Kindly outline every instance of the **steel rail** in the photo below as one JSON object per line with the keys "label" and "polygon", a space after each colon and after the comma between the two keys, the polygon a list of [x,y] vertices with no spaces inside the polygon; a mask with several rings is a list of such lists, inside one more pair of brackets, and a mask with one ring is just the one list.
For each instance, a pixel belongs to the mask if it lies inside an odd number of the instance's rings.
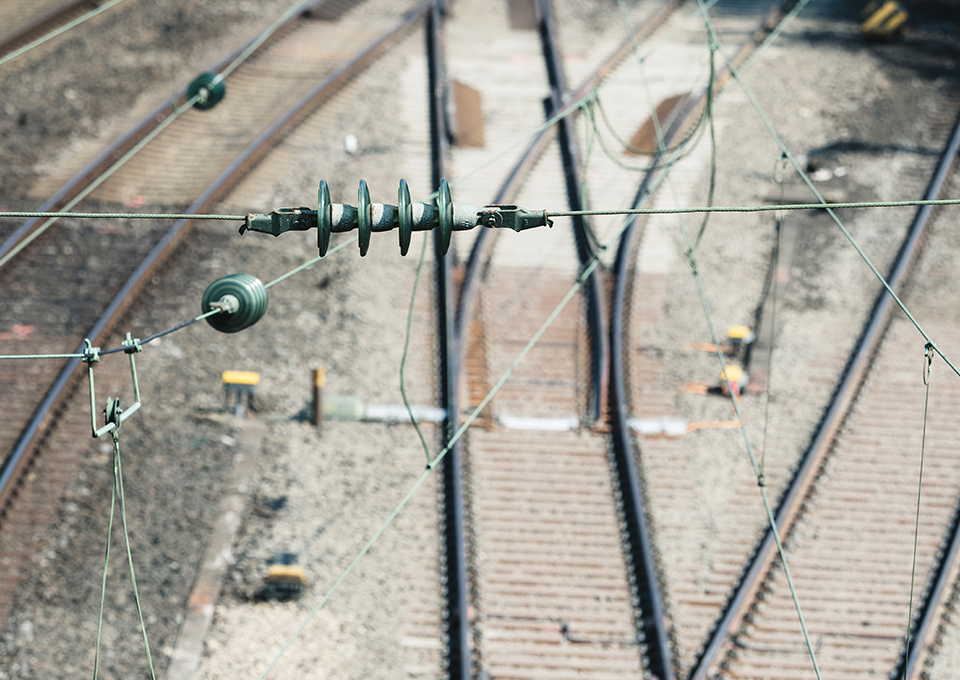
{"label": "steel rail", "polygon": [[[588,418],[594,424],[598,424],[604,414],[609,365],[608,339],[604,330],[606,314],[602,285],[602,270],[598,267],[591,272],[585,285],[591,360],[591,377],[587,408]],[[561,111],[568,96],[566,75],[558,42],[555,17],[551,0],[539,0],[540,21],[539,32],[551,93],[545,103],[548,118]],[[560,149],[569,208],[574,211],[584,210],[582,182],[579,175],[582,164],[578,147],[574,138],[570,117],[563,117],[555,126]],[[590,241],[590,228],[585,216],[577,215],[572,218],[577,253],[581,266],[586,265],[594,255],[593,247]]]}
{"label": "steel rail", "polygon": [[[176,110],[184,105],[187,100],[185,86],[168,100],[161,104],[135,124],[83,168],[41,205],[37,212],[51,212],[61,208],[87,188],[116,162],[158,127]],[[257,47],[251,56],[261,53],[289,32],[295,22],[333,0],[316,0],[308,4],[282,24],[270,37]],[[43,218],[31,218],[23,223],[0,244],[0,260],[37,229]],[[219,72],[228,66],[259,38],[255,36],[209,67],[206,71]]]}
{"label": "steel rail", "polygon": [[[467,554],[462,472],[462,449],[458,440],[450,446],[442,465],[442,479],[444,514],[443,535],[445,550],[445,586],[447,605],[446,633],[447,637],[447,669],[449,680],[470,680],[472,676],[472,657],[470,644],[469,597],[467,573]],[[452,274],[454,252],[445,253],[441,232],[434,229],[435,288],[439,345],[440,402],[446,413],[440,433],[440,446],[447,447],[453,434],[460,425],[460,340],[456,326],[456,302]],[[431,0],[426,22],[426,47],[428,66],[428,87],[431,152],[431,186],[438,190],[445,171],[448,148],[447,103],[449,87],[446,70],[443,34],[444,0]]]}
{"label": "steel rail", "polygon": [[87,8],[91,10],[96,9],[101,3],[94,0],[71,0],[37,19],[29,24],[5,36],[0,39],[0,56],[5,55],[47,34],[65,24],[71,16]]}
{"label": "steel rail", "polygon": [[[390,46],[413,29],[426,13],[431,4],[424,2],[386,32],[366,46],[355,58],[341,66],[300,99],[243,151],[191,205],[187,212],[201,212],[221,198],[261,161],[268,151],[309,115],[383,53]],[[34,413],[0,472],[0,519],[20,477],[27,467],[40,435],[52,421],[79,377],[80,358],[69,361]],[[174,224],[133,273],[86,336],[95,344],[101,343],[109,331],[130,307],[134,298],[149,279],[168,258],[188,232],[193,220],[180,220]]]}
{"label": "steel rail", "polygon": [[[778,502],[775,516],[777,528],[782,532],[793,522],[821,464],[828,453],[866,376],[892,317],[893,299],[885,290],[881,290],[855,346],[849,357],[831,398],[808,446]],[[761,575],[767,572],[776,556],[775,543],[772,530],[768,527],[757,545],[698,659],[690,676],[691,680],[704,680],[723,643],[746,614],[761,581]],[[892,289],[897,292],[908,274],[919,250],[924,229],[933,206],[922,206],[916,213],[887,280]],[[960,119],[958,119],[925,195],[925,200],[934,200],[938,195],[960,147]],[[934,572],[934,586],[927,591],[930,596],[942,593],[949,566],[955,558],[960,542],[960,505],[959,503],[945,541],[949,543],[946,557]],[[916,640],[925,638],[935,608],[927,597],[922,606],[921,622],[918,626]],[[921,646],[915,644],[908,667],[913,669]],[[898,667],[902,673],[904,659],[902,654]]]}

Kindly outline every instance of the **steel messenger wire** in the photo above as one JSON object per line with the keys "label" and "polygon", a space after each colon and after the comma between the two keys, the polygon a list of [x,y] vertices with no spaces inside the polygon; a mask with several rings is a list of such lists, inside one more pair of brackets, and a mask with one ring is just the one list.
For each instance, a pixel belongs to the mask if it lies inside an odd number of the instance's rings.
{"label": "steel messenger wire", "polygon": [[[197,94],[189,98],[180,106],[175,106],[169,115],[120,158],[66,204],[61,212],[68,211],[87,197],[128,162],[184,113],[204,97],[202,88]],[[310,0],[297,0],[290,8],[265,30],[242,52],[217,75],[219,79],[224,80],[237,68],[286,21],[304,6]],[[50,218],[12,248],[0,258],[0,269],[57,221],[59,215]],[[43,215],[30,215],[34,217]]]}
{"label": "steel messenger wire", "polygon": [[98,7],[29,43],[26,45],[0,58],[0,65],[20,56],[25,53],[87,21],[97,15],[102,13],[123,2],[123,0],[110,0],[110,1]]}

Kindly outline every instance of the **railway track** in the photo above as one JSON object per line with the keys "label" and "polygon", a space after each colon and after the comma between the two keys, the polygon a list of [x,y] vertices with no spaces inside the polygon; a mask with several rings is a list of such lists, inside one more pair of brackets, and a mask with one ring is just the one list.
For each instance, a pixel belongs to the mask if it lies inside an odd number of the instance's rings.
{"label": "railway track", "polygon": [[[44,204],[43,210],[57,209],[89,187],[88,204],[100,207],[130,204],[130,197],[165,210],[190,205],[195,212],[208,209],[242,178],[283,136],[412,27],[424,10],[399,21],[380,23],[347,18],[337,25],[298,13],[269,40],[260,45],[234,74],[232,95],[238,112],[205,119],[202,111],[189,111],[108,179],[104,172],[156,127],[171,109],[161,106],[80,171]],[[43,319],[5,341],[11,353],[71,353],[87,338],[102,344],[134,299],[190,230],[190,221],[158,226],[115,224],[99,228],[95,236],[80,223],[65,221],[42,234],[18,254],[14,250],[45,224],[32,219],[11,234],[0,248],[7,255],[16,255],[0,273],[5,308],[16,318]],[[4,510],[3,526],[18,536],[32,535],[50,519],[53,508],[28,510],[29,521],[14,521],[11,501],[29,507],[43,503],[69,479],[78,455],[75,447],[46,448],[47,466],[63,472],[54,482],[23,486],[36,463],[37,447],[56,422],[56,415],[77,383],[79,359],[41,361],[27,370],[8,364],[3,405],[10,417],[2,436],[2,447],[8,452],[0,478],[0,501]],[[27,548],[13,564],[6,565],[3,598],[7,603],[26,572],[31,553]],[[289,66],[292,52],[302,68],[297,77],[276,81],[277,60]],[[190,156],[192,162],[173,150],[196,144],[207,147],[205,158]],[[61,277],[39,281],[28,272],[57,269]],[[265,107],[249,106],[256,89],[271,94],[260,98]],[[139,237],[131,240],[125,233],[135,227]],[[74,282],[69,291],[62,287],[63,280]],[[317,12],[323,2],[307,9]],[[343,3],[330,3],[344,12]],[[349,44],[364,46],[351,52]],[[234,60],[235,53],[217,67]],[[195,187],[207,187],[198,196]]]}

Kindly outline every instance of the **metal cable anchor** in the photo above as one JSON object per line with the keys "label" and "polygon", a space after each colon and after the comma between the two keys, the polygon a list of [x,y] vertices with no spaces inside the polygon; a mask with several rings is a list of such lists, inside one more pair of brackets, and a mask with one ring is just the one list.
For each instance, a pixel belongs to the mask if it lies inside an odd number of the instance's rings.
{"label": "metal cable anchor", "polygon": [[439,227],[443,255],[448,251],[453,231],[464,231],[479,227],[512,229],[517,232],[541,226],[553,226],[545,210],[537,211],[526,210],[515,205],[487,205],[479,208],[471,204],[452,201],[449,186],[445,179],[441,179],[436,206],[426,203],[411,201],[407,182],[401,178],[398,193],[398,201],[396,205],[371,202],[366,182],[360,181],[357,206],[331,203],[327,182],[321,179],[318,192],[318,206],[316,210],[307,207],[293,208],[279,208],[266,214],[248,214],[240,232],[253,231],[277,236],[287,231],[303,231],[318,228],[318,246],[321,257],[327,253],[331,233],[341,233],[358,229],[361,256],[366,256],[372,232],[382,232],[399,229],[401,255],[407,255],[413,231],[427,231]]}
{"label": "metal cable anchor", "polygon": [[85,339],[82,361],[87,363],[89,387],[92,436],[96,438],[113,431],[119,429],[121,423],[140,408],[141,402],[138,379],[135,365],[134,354],[142,351],[142,346],[139,339],[133,339],[128,331],[125,339],[122,343],[125,353],[129,355],[129,359],[135,398],[135,402],[130,408],[125,410],[120,407],[119,399],[109,398],[104,409],[106,425],[98,429],[96,419],[96,401],[93,371],[93,364],[100,361],[100,347],[93,347],[89,339]]}

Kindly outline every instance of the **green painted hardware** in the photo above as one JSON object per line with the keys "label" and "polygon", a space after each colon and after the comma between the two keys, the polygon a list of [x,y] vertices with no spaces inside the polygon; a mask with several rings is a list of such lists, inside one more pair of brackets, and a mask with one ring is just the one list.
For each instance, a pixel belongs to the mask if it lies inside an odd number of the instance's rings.
{"label": "green painted hardware", "polygon": [[318,211],[316,219],[318,230],[318,244],[319,252],[321,257],[326,255],[332,230],[332,207],[328,187],[326,181],[321,180],[319,185],[318,196]]}
{"label": "green painted hardware", "polygon": [[113,431],[118,430],[122,422],[138,410],[141,404],[138,378],[135,365],[134,354],[142,351],[142,346],[139,339],[133,339],[128,332],[122,344],[125,353],[129,355],[130,366],[134,391],[135,402],[130,408],[125,410],[120,407],[119,399],[109,398],[104,409],[105,417],[105,426],[97,428],[95,386],[93,372],[93,364],[100,361],[100,348],[93,347],[89,339],[84,339],[84,348],[82,360],[88,365],[88,375],[90,402],[92,436],[96,438]]}
{"label": "green painted hardware", "polygon": [[413,224],[412,205],[408,186],[405,179],[401,179],[398,190],[398,224],[401,255],[406,256],[410,246],[413,228]]}
{"label": "green painted hardware", "polygon": [[359,185],[357,215],[357,220],[359,235],[359,245],[361,256],[365,256],[369,247],[370,239],[372,231],[372,224],[371,203],[368,188],[365,180],[361,179]]}
{"label": "green painted hardware", "polygon": [[219,279],[211,283],[204,292],[201,305],[203,314],[220,308],[221,313],[207,317],[207,323],[220,332],[235,333],[253,325],[263,317],[267,310],[268,298],[266,288],[260,279],[249,274],[235,273]]}
{"label": "green painted hardware", "polygon": [[188,87],[187,92],[187,99],[190,100],[195,97],[199,97],[197,101],[193,104],[194,108],[201,110],[208,110],[213,108],[222,100],[225,95],[225,82],[221,75],[210,72],[205,72],[193,80]]}
{"label": "green painted hardware", "polygon": [[407,182],[401,179],[398,191],[398,205],[371,203],[366,182],[361,180],[358,195],[358,207],[330,202],[329,189],[326,181],[321,181],[318,192],[318,207],[316,211],[306,207],[294,208],[278,208],[266,214],[247,214],[240,232],[253,231],[277,236],[288,231],[303,231],[313,228],[318,228],[318,246],[321,257],[327,253],[331,233],[344,233],[358,228],[361,257],[367,253],[372,233],[389,231],[396,228],[399,232],[401,255],[407,255],[413,231],[426,231],[439,227],[442,251],[445,255],[449,248],[453,232],[469,230],[479,226],[510,229],[517,232],[541,226],[553,226],[545,210],[536,211],[526,210],[515,205],[489,205],[479,208],[473,205],[452,200],[449,186],[445,179],[441,180],[437,206],[424,203],[411,203]]}

